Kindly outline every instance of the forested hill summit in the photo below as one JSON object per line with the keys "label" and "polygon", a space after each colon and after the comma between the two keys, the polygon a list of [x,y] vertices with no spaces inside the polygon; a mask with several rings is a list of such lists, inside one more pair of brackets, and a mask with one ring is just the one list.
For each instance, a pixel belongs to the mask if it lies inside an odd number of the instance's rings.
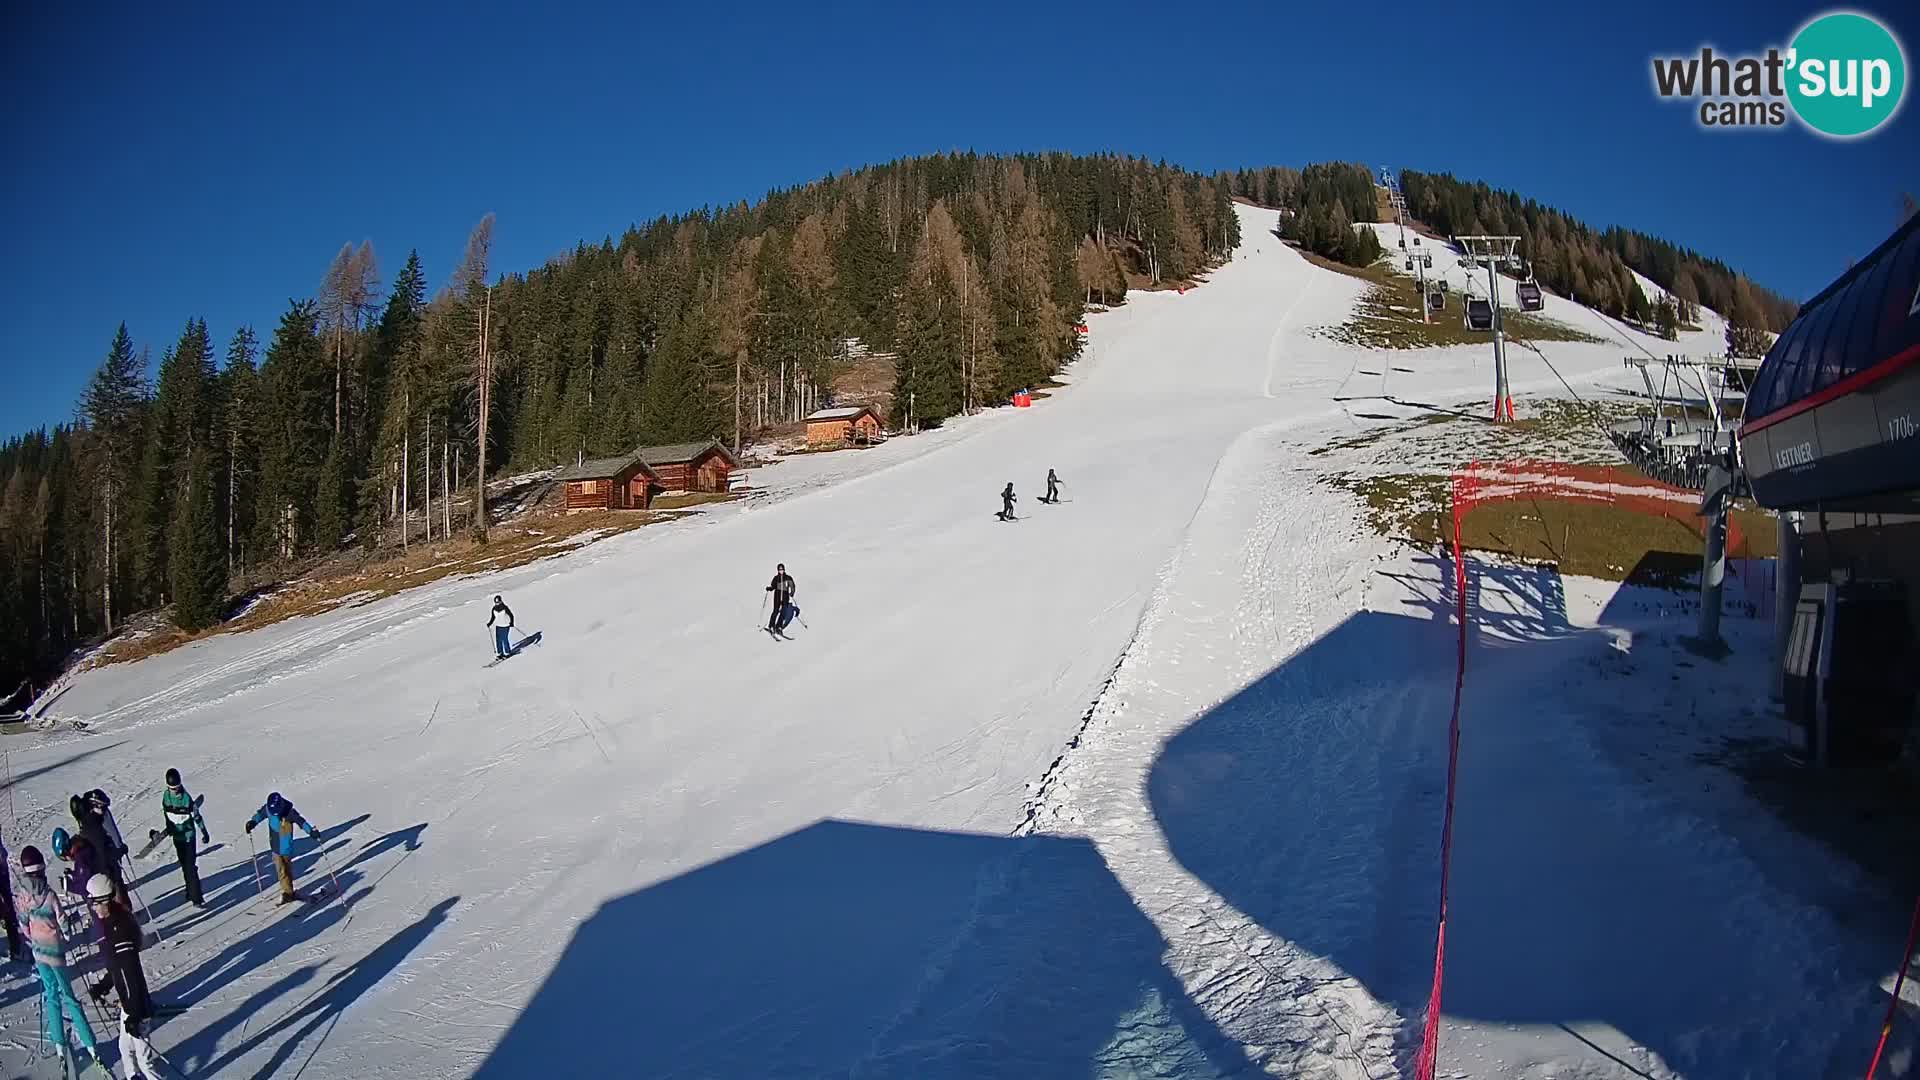
{"label": "forested hill summit", "polygon": [[[824,396],[857,344],[892,359],[890,426],[930,426],[1052,377],[1080,348],[1076,328],[1088,305],[1123,303],[1128,291],[1191,281],[1239,245],[1234,197],[1286,209],[1295,240],[1335,257],[1366,263],[1379,254],[1371,231],[1340,227],[1375,217],[1373,173],[1353,163],[1201,174],[1138,158],[1055,154],[990,156],[967,153],[898,160],[771,193],[763,199],[657,219],[523,273],[498,273],[491,264],[492,216],[478,223],[453,278],[433,290],[413,252],[387,281],[371,242],[343,247],[311,298],[292,301],[262,334],[246,327],[222,343],[193,315],[157,359],[122,324],[77,408],[78,422],[10,439],[0,453],[0,692],[58,669],[75,646],[112,632],[128,613],[170,604],[173,621],[190,632],[222,619],[234,592],[285,576],[346,544],[387,545],[429,482],[442,491],[443,532],[484,534],[482,476],[627,451],[639,443],[753,439],[758,424],[792,420]],[[1538,228],[1543,282],[1565,269],[1569,292],[1605,308],[1626,264],[1683,296],[1689,280],[1706,305],[1753,288],[1721,265],[1632,233],[1597,233],[1557,212],[1445,178],[1408,176],[1409,197],[1436,228]],[[448,485],[470,496],[449,504]]]}

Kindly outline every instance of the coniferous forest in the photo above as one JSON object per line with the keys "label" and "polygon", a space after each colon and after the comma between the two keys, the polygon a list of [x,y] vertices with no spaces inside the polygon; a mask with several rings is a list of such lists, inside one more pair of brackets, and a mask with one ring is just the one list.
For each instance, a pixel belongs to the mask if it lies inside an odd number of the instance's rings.
{"label": "coniferous forest", "polygon": [[1467,183],[1446,174],[1428,174],[1403,170],[1400,181],[1411,215],[1446,235],[1517,235],[1537,279],[1546,287],[1609,315],[1643,323],[1665,321],[1634,284],[1628,269],[1636,271],[1670,292],[1677,306],[1674,319],[1692,324],[1702,306],[1724,314],[1729,320],[1729,352],[1748,355],[1765,353],[1764,331],[1782,332],[1795,316],[1799,305],[1750,281],[1719,261],[1646,234],[1617,227],[1598,231],[1561,211],[1481,183]]}
{"label": "coniferous forest", "polygon": [[[416,251],[386,268],[370,242],[344,245],[308,296],[217,342],[197,314],[150,348],[124,325],[103,332],[104,354],[68,423],[0,443],[0,695],[57,671],[75,647],[110,633],[131,613],[166,607],[175,625],[192,632],[222,621],[240,584],[267,580],[348,545],[382,546],[407,533],[486,538],[484,478],[657,444],[716,438],[734,444],[832,402],[829,387],[855,356],[891,358],[890,427],[917,430],[992,404],[1054,375],[1081,347],[1076,328],[1088,306],[1122,304],[1129,289],[1183,283],[1229,255],[1241,241],[1231,199],[1282,208],[1285,237],[1328,258],[1363,267],[1381,255],[1374,233],[1350,226],[1378,219],[1370,169],[1345,163],[1201,174],[1125,156],[963,154],[914,158],[849,172],[745,202],[654,220],[521,273],[492,266],[493,217],[478,222],[450,279],[430,283]],[[1519,232],[1542,282],[1608,312],[1634,318],[1625,270],[1630,265],[1689,303],[1728,312],[1748,326],[1784,327],[1794,306],[1714,261],[1637,232],[1591,229],[1557,211],[1484,186],[1409,171],[1402,182],[1415,215],[1444,232]]]}
{"label": "coniferous forest", "polygon": [[[1228,255],[1240,241],[1226,179],[1120,156],[950,154],[891,162],[769,194],[765,199],[659,218],[520,274],[491,266],[493,218],[479,222],[450,281],[429,283],[417,252],[384,269],[371,242],[343,246],[314,291],[220,342],[195,314],[151,352],[125,327],[106,323],[104,355],[69,423],[0,444],[0,695],[57,670],[74,647],[111,631],[130,613],[168,605],[174,623],[190,632],[222,620],[235,583],[350,545],[390,543],[400,527],[485,536],[482,477],[663,443],[719,438],[730,443],[829,403],[827,389],[854,347],[893,355],[893,427],[929,427],[1053,376],[1080,348],[1075,328],[1088,305],[1122,303],[1128,289],[1183,281]],[[420,523],[431,491],[436,522]]]}

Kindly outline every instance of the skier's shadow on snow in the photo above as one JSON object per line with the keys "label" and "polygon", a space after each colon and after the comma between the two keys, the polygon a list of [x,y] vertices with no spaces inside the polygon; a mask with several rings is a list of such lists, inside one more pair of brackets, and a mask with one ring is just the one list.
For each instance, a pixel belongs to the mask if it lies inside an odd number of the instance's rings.
{"label": "skier's shadow on snow", "polygon": [[[238,904],[252,899],[261,888],[261,881],[272,887],[274,875],[270,849],[256,841],[252,862],[239,859],[210,874],[205,873],[206,863],[202,861],[201,887],[208,905],[176,924],[165,923],[168,914],[187,906],[177,861],[169,861],[142,877],[135,889],[171,874],[172,888],[150,899],[154,919],[162,920],[162,933],[187,930],[206,922]],[[317,839],[298,837],[293,863],[296,876],[302,879],[324,867],[323,854],[330,855],[346,846],[348,832],[371,818],[367,813],[320,830]],[[201,851],[202,858],[224,847],[224,840]]]}
{"label": "skier's shadow on snow", "polygon": [[[242,1023],[253,1033],[228,1051],[190,1072],[199,1075],[218,1075],[258,1047],[274,1044],[273,1056],[254,1075],[261,1078],[274,1076],[297,1055],[302,1059],[301,1070],[326,1044],[335,1022],[358,999],[385,979],[444,922],[461,897],[454,895],[439,902],[432,909],[345,968],[331,974],[293,1001],[286,1000],[319,977],[320,964],[304,965],[269,985],[230,1012],[220,1023],[198,1033],[186,1046],[196,1060],[218,1046],[221,1038]],[[324,1026],[319,1039],[302,1053],[302,1043]],[[266,1021],[263,1027],[252,1027],[255,1020]]]}
{"label": "skier's shadow on snow", "polygon": [[900,1076],[966,1078],[1139,1074],[1210,1077],[1245,1073],[1243,1051],[1193,1006],[1161,962],[1167,944],[1085,839],[953,834],[829,819],[606,903],[581,924],[532,1000],[474,1075],[485,1080],[547,1075],[583,1030],[621,1032],[611,1069],[622,1076]]}

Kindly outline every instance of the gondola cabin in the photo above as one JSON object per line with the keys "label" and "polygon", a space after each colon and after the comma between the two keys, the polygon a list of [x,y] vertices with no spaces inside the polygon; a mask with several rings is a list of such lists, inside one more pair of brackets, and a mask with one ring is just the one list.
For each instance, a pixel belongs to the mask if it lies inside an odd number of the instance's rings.
{"label": "gondola cabin", "polygon": [[659,478],[643,463],[638,452],[620,457],[585,460],[556,474],[555,480],[564,484],[565,506],[568,510],[607,510],[648,509],[654,494],[661,486]]}
{"label": "gondola cabin", "polygon": [[1463,318],[1466,329],[1473,331],[1492,331],[1493,314],[1490,302],[1484,298],[1471,296],[1466,298],[1463,310]]}
{"label": "gondola cabin", "polygon": [[1520,308],[1524,311],[1537,311],[1542,309],[1544,305],[1543,293],[1536,281],[1528,280],[1517,283],[1516,290]]}
{"label": "gondola cabin", "polygon": [[717,441],[644,447],[638,451],[640,459],[657,477],[665,490],[679,492],[725,493],[730,490],[732,473],[739,468],[737,460]]}
{"label": "gondola cabin", "polygon": [[1768,351],[1749,390],[1739,438],[1742,465],[1756,500],[1768,508],[1797,512],[1782,517],[1776,656],[1790,750],[1809,763],[1851,765],[1920,761],[1920,715],[1912,673],[1920,668],[1920,217],[1915,217],[1805,305]]}

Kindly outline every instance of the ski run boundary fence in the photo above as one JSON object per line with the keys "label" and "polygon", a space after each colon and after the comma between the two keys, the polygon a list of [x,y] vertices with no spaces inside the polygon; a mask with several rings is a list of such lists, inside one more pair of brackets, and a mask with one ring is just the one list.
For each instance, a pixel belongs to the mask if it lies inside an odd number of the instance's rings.
{"label": "ski run boundary fence", "polygon": [[[1539,497],[1610,503],[1646,513],[1669,514],[1677,508],[1661,506],[1662,501],[1696,498],[1660,484],[1624,485],[1597,480],[1580,469],[1552,463],[1512,461],[1490,466],[1474,461],[1450,477],[1450,499],[1453,606],[1457,631],[1455,680],[1448,732],[1448,754],[1442,823],[1433,974],[1414,1071],[1416,1080],[1434,1080],[1437,1062],[1445,967],[1453,825],[1459,758],[1462,708],[1470,633],[1467,566],[1462,537],[1465,518],[1478,504]],[[1916,944],[1920,942],[1920,900],[1918,896],[1884,1019],[1864,1078],[1873,1080],[1885,1053]],[[1763,606],[1770,609],[1774,600],[1769,590]],[[1770,610],[1763,610],[1760,617],[1772,617]]]}

